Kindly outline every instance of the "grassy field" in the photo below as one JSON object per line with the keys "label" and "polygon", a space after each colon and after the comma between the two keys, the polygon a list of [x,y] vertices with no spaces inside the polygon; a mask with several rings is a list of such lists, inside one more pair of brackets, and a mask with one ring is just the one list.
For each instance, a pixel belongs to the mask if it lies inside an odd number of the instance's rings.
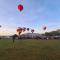
{"label": "grassy field", "polygon": [[32,39],[27,40],[29,39],[25,40],[27,39],[23,40],[24,39],[20,40],[15,40],[15,44],[14,42],[15,48],[13,48],[13,44],[11,39],[1,39],[0,42],[0,60],[60,60],[60,40],[30,40]]}

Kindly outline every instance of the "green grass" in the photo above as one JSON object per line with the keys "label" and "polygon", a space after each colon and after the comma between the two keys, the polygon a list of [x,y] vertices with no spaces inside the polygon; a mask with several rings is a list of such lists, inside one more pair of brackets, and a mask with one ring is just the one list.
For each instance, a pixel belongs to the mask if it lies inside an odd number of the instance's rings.
{"label": "green grass", "polygon": [[0,42],[0,60],[60,60],[60,40],[30,40],[32,39],[27,40],[29,39],[25,40],[27,39],[23,40],[24,39],[20,40],[15,40],[15,44],[14,42],[15,48],[13,48],[13,44],[11,39],[1,39]]}

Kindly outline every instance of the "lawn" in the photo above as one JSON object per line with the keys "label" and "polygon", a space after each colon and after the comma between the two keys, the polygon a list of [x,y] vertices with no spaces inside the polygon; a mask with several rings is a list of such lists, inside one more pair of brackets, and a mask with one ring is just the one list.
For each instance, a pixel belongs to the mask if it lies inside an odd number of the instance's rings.
{"label": "lawn", "polygon": [[19,40],[15,40],[15,44],[14,42],[15,48],[13,48],[13,44],[11,39],[0,39],[0,60],[60,60],[60,40],[36,40],[32,39],[34,40],[30,39],[28,39],[22,40],[24,39]]}

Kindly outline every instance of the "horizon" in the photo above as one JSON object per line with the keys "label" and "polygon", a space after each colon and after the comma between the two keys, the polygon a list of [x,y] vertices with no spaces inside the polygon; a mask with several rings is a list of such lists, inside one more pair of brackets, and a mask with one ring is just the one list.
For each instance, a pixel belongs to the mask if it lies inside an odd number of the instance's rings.
{"label": "horizon", "polygon": [[[42,33],[36,32],[33,33],[41,34],[45,34],[47,32],[59,31],[60,31],[60,29],[56,29],[58,30],[46,31]],[[17,34],[18,36],[18,33],[8,34],[3,34],[1,35],[1,32],[0,35],[0,36],[13,36],[11,35]],[[26,32],[22,32],[21,35],[23,34],[32,33],[31,31],[24,31]]]}

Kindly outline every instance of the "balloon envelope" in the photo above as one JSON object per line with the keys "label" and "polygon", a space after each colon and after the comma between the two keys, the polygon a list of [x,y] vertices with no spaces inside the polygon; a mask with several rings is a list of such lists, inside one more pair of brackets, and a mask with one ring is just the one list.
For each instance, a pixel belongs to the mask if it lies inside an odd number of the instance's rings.
{"label": "balloon envelope", "polygon": [[19,4],[18,6],[18,10],[21,11],[23,10],[23,5]]}
{"label": "balloon envelope", "polygon": [[25,26],[24,28],[23,26],[23,32],[27,31],[26,30]]}
{"label": "balloon envelope", "polygon": [[22,32],[22,28],[18,28],[17,31],[18,32]]}
{"label": "balloon envelope", "polygon": [[31,29],[32,34],[34,31],[34,29]]}
{"label": "balloon envelope", "polygon": [[27,31],[29,31],[29,28],[27,28]]}
{"label": "balloon envelope", "polygon": [[47,27],[45,27],[47,26],[43,27],[43,30],[46,30]]}

